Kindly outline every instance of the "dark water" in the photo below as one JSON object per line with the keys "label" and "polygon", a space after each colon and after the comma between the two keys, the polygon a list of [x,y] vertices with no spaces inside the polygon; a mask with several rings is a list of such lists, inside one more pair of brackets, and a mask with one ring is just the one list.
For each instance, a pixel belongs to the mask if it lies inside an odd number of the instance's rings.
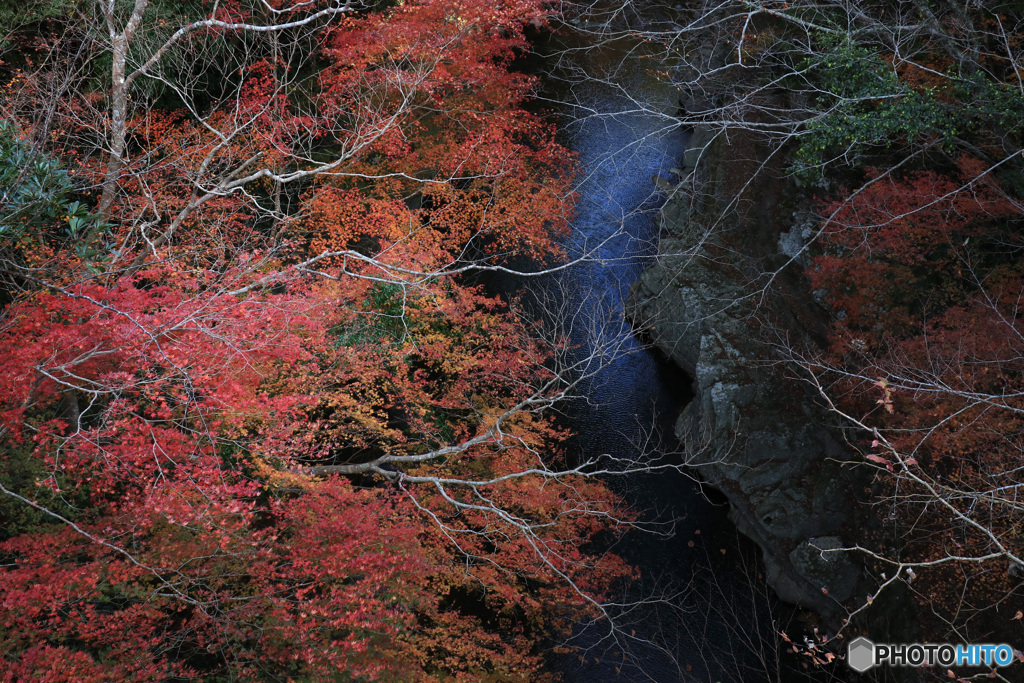
{"label": "dark water", "polygon": [[[557,311],[580,358],[608,344],[615,349],[613,359],[582,385],[580,398],[564,408],[574,434],[569,453],[582,460],[604,453],[623,460],[649,457],[677,463],[683,459],[671,426],[690,395],[690,380],[677,368],[636,340],[622,314],[629,287],[657,253],[657,212],[664,199],[654,188],[653,175],[668,178],[683,154],[687,135],[672,120],[679,94],[664,82],[640,45],[629,40],[603,41],[590,34],[565,31],[537,42],[537,54],[521,66],[534,73],[546,73],[540,104],[559,118],[562,142],[577,153],[580,170],[576,188],[580,198],[572,234],[564,244],[571,257],[588,256],[587,261],[543,280],[507,280],[490,283],[508,293],[523,292]],[[641,570],[643,578],[620,593],[614,629],[605,621],[577,626],[570,654],[552,656],[549,665],[569,682],[636,681],[777,681],[773,601],[766,595],[754,549],[738,540],[723,505],[709,500],[689,477],[673,470],[652,474],[632,474],[610,478],[609,484],[652,522],[675,526],[673,535],[632,533],[613,549]]]}

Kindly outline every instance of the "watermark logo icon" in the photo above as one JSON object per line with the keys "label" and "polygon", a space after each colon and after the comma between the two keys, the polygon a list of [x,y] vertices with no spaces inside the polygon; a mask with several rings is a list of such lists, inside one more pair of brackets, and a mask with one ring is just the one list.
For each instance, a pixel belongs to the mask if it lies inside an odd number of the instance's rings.
{"label": "watermark logo icon", "polygon": [[1008,645],[978,644],[877,644],[864,637],[858,637],[848,644],[847,662],[853,670],[862,673],[875,666],[883,665],[896,666],[930,666],[1003,667],[1009,665],[1014,660],[1014,649]]}
{"label": "watermark logo icon", "polygon": [[864,672],[871,668],[875,664],[874,655],[874,643],[866,638],[859,637],[848,644],[848,653],[847,660],[850,667],[858,672]]}

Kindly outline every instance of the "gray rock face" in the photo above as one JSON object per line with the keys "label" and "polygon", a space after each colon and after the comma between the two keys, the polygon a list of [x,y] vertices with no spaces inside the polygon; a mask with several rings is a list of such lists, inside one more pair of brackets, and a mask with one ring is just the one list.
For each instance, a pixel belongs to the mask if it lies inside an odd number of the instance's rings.
{"label": "gray rock face", "polygon": [[[821,552],[842,547],[841,532],[856,504],[852,494],[857,477],[844,462],[849,457],[824,424],[826,416],[800,384],[787,376],[776,339],[808,338],[801,321],[815,316],[800,306],[813,307],[811,296],[793,297],[793,283],[777,277],[766,283],[764,272],[794,256],[779,252],[780,234],[788,227],[771,201],[782,183],[763,165],[764,175],[733,196],[734,158],[757,160],[756,141],[737,135],[715,138],[700,130],[693,140],[704,149],[687,155],[687,177],[670,198],[662,213],[661,257],[633,286],[628,310],[635,325],[694,379],[694,398],[678,419],[675,432],[685,442],[691,462],[705,479],[729,498],[733,522],[763,548],[769,583],[783,599],[834,617],[840,602],[851,596],[861,572],[846,552]],[[786,249],[792,250],[791,241],[782,240]]]}
{"label": "gray rock face", "polygon": [[802,542],[790,553],[789,558],[794,568],[802,575],[820,584],[829,591],[829,595],[838,601],[843,602],[851,597],[860,573],[860,568],[852,562],[847,551],[841,550],[844,546],[841,538],[834,536],[822,536]]}

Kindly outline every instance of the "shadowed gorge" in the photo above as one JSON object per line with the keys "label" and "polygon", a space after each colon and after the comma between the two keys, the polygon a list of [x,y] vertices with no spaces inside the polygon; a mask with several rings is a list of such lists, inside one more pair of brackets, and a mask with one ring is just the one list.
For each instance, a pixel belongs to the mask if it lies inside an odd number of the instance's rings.
{"label": "shadowed gorge", "polygon": [[[0,7],[0,666],[8,681],[659,681],[1017,681],[1024,659],[1022,508],[1024,302],[1024,6],[1019,2],[718,0],[568,3],[543,0],[29,0]],[[874,656],[912,642],[999,645],[1000,661],[895,667]]]}

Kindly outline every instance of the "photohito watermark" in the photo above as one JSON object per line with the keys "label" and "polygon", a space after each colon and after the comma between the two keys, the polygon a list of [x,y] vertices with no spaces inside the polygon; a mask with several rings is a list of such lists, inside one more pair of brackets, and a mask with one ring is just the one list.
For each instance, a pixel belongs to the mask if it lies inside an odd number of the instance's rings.
{"label": "photohito watermark", "polygon": [[851,668],[858,672],[864,672],[873,667],[882,665],[897,666],[936,666],[1001,667],[1009,665],[1014,659],[1014,649],[1006,644],[877,644],[861,636],[849,643],[847,661]]}

